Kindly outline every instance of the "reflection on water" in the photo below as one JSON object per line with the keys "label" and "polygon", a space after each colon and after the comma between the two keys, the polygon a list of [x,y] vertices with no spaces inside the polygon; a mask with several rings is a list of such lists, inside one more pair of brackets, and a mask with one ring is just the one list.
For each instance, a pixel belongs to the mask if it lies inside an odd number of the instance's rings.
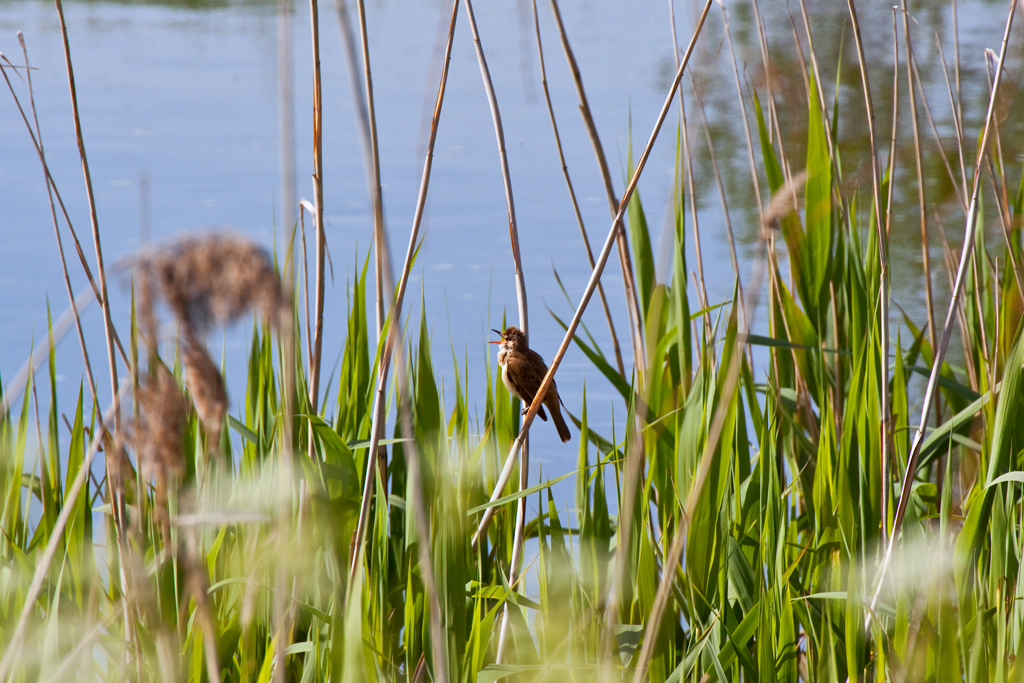
{"label": "reflection on water", "polygon": [[[231,225],[270,246],[282,243],[276,1],[178,2],[70,2],[65,6],[106,259],[111,263],[139,248],[144,233],[159,241],[184,231]],[[467,25],[460,20],[434,163],[423,246],[416,267],[439,354],[447,353],[449,334],[471,369],[481,369],[487,331],[515,307],[505,205],[491,122]],[[574,300],[589,276],[543,103],[530,7],[525,0],[479,6],[482,36],[502,109],[532,311],[533,345],[549,357],[562,335],[544,306],[563,314],[568,308],[551,272],[555,267]],[[414,206],[450,4],[438,0],[376,1],[367,6],[382,163],[385,209],[393,254],[402,254]],[[675,67],[667,3],[576,0],[561,7],[620,192],[632,125],[635,146],[645,141]],[[0,376],[11,376],[45,330],[47,300],[59,311],[66,301],[41,170],[11,97],[0,99],[0,288]],[[960,70],[957,84],[951,11],[944,3],[917,3],[911,26],[917,66],[942,147],[937,146],[922,101],[920,119],[934,258],[941,262],[940,220],[954,246],[964,217],[942,158],[959,167],[950,97],[935,37],[941,42],[951,88],[960,90],[968,148],[976,137],[989,92],[983,49],[998,49],[1005,15],[1005,2],[960,2]],[[733,279],[720,202],[691,88],[699,89],[722,172],[743,267],[747,268],[759,225],[729,49],[716,7],[699,44],[686,92],[706,277],[712,303],[731,297]],[[338,24],[331,2],[320,5],[324,100],[325,212],[333,273],[327,292],[326,370],[341,347],[348,285],[371,243],[371,217]],[[729,16],[747,103],[751,87],[775,116],[787,162],[794,172],[803,166],[806,117],[805,66],[810,54],[798,3],[763,3],[769,73],[749,2],[728,2]],[[59,31],[52,4],[36,0],[0,1],[0,52],[20,63],[16,30],[24,32],[34,67],[33,82],[47,156],[88,254],[88,217],[70,116]],[[844,177],[867,188],[869,151],[859,68],[845,3],[807,3],[825,98],[836,107]],[[541,2],[540,14],[549,81],[571,172],[591,239],[603,239],[609,220],[602,187],[548,7]],[[891,259],[895,300],[920,321],[924,302],[913,145],[909,115],[901,115],[896,141]],[[862,3],[859,9],[883,163],[892,133],[894,15],[888,3]],[[297,5],[291,28],[298,198],[311,197],[309,7]],[[639,186],[655,235],[672,192],[676,132],[668,125]],[[1019,39],[1011,50],[1000,121],[1005,164],[1019,169],[1023,119],[1016,94],[1022,68]],[[608,406],[614,396],[573,349],[559,374],[559,388],[569,405],[578,405],[586,376],[590,402]],[[240,377],[246,351],[244,328],[209,342],[222,345],[230,377]],[[610,264],[604,277],[620,331],[627,324],[617,263]],[[898,106],[907,109],[906,48],[899,23]],[[67,377],[80,375],[80,351],[66,342],[58,362]],[[677,25],[684,45],[695,21],[695,5],[677,2]],[[127,325],[127,288],[123,282],[113,292],[117,325]],[[607,349],[607,330],[595,309],[585,320]],[[99,345],[102,324],[95,310],[86,317],[86,331]],[[871,193],[860,191],[860,205],[867,207]],[[85,284],[73,265],[73,286]],[[999,230],[993,211],[986,229]],[[937,295],[946,281],[939,270]]]}

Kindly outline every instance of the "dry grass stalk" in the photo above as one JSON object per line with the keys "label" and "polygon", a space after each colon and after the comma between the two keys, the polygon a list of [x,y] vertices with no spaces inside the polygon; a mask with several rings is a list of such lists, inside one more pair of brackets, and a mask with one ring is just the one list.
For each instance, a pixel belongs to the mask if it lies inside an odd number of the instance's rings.
{"label": "dry grass stalk", "polygon": [[1019,1],[1012,0],[1006,22],[999,57],[978,150],[971,199],[967,213],[962,250],[950,301],[939,344],[934,353],[932,366],[925,392],[918,426],[914,433],[900,494],[878,581],[870,603],[869,613],[873,612],[877,604],[892,555],[892,551],[906,511],[924,437],[924,430],[929,418],[941,368],[952,332],[953,320],[962,302],[961,297],[975,241],[982,165],[986,156],[995,108],[1014,15]]}
{"label": "dry grass stalk", "polygon": [[[429,185],[435,145],[445,92],[458,12],[459,0],[453,0],[453,5],[439,83],[426,151],[426,155],[406,254],[389,318],[399,320],[417,246]],[[377,452],[384,421],[384,404],[392,354],[398,338],[397,325],[391,325],[377,366],[377,381],[374,389],[369,453]],[[349,570],[350,583],[357,571],[361,548],[365,537],[373,491],[373,481],[376,471],[376,458],[368,458],[357,526]]]}
{"label": "dry grass stalk", "polygon": [[[603,271],[618,233],[620,223],[666,117],[691,55],[702,30],[713,0],[707,0],[696,25],[692,36],[644,150],[638,159],[632,176],[626,187],[617,212],[612,221],[612,225],[598,258],[594,270],[558,349],[538,390],[537,397],[523,416],[519,434],[513,443],[490,498],[491,504],[499,497],[510,479],[526,434],[542,403],[541,399],[552,383],[553,377],[570,345]],[[472,548],[477,549],[481,537],[485,534],[497,508],[492,505],[486,509],[472,538]]]}
{"label": "dry grass stalk", "polygon": [[[592,270],[595,266],[595,261],[587,232],[568,170],[568,166],[565,158],[548,85],[536,0],[533,0],[534,25],[537,43],[542,86],[561,166],[578,226],[580,230],[588,260]],[[606,296],[602,284],[598,282],[598,292],[608,325],[617,367],[620,376],[626,379],[626,374],[621,349]]]}

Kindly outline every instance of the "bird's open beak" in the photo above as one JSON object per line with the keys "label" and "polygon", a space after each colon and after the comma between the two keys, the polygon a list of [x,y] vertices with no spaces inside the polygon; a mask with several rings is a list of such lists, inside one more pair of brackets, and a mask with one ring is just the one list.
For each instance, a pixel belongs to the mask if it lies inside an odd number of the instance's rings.
{"label": "bird's open beak", "polygon": [[498,344],[502,343],[503,340],[503,335],[500,331],[497,330],[492,328],[492,331],[499,335],[502,339],[501,339],[494,341],[489,341],[488,343],[494,344]]}

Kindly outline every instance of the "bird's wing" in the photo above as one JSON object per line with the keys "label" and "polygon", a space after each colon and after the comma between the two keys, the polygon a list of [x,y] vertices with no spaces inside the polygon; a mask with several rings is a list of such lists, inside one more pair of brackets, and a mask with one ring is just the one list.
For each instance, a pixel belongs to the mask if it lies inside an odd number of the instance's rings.
{"label": "bird's wing", "polygon": [[506,358],[505,373],[509,381],[516,387],[522,400],[528,404],[533,402],[541,377],[537,377],[530,363],[516,354],[509,354]]}

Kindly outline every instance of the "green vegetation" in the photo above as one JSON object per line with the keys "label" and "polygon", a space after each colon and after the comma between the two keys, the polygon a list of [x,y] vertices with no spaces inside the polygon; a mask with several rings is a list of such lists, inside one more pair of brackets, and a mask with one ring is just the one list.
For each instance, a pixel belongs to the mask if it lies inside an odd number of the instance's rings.
{"label": "green vegetation", "polygon": [[[216,238],[178,243],[138,259],[120,412],[90,405],[91,370],[66,425],[61,423],[52,349],[48,373],[6,390],[0,424],[0,639],[4,680],[455,681],[577,681],[1018,680],[1023,674],[1024,574],[1024,270],[1024,182],[1002,161],[1020,153],[988,111],[984,130],[963,132],[959,158],[949,157],[972,242],[920,276],[923,284],[945,271],[954,292],[958,257],[964,256],[962,293],[947,324],[964,351],[958,366],[944,360],[943,320],[904,318],[889,342],[887,244],[892,212],[895,154],[869,129],[871,180],[852,190],[836,138],[844,114],[821,91],[817,60],[808,60],[801,159],[782,147],[774,105],[749,97],[753,160],[766,182],[762,240],[750,274],[738,272],[735,296],[720,306],[688,288],[689,144],[680,134],[670,277],[659,282],[640,196],[628,198],[627,231],[640,319],[622,339],[641,341],[628,374],[587,335],[574,338],[627,406],[624,434],[599,433],[589,427],[587,402],[567,409],[577,417],[575,501],[557,500],[549,482],[525,492],[538,512],[516,530],[517,486],[493,490],[523,419],[489,362],[483,387],[470,387],[455,359],[453,403],[446,405],[425,324],[387,349],[396,315],[374,328],[369,262],[352,273],[346,341],[337,372],[324,381],[336,398],[318,407],[308,388],[318,381],[319,332],[299,310],[304,290],[292,267],[304,244],[273,262],[240,239]],[[256,311],[242,413],[226,416],[223,380],[200,340],[209,326]],[[374,396],[380,366],[393,350],[399,381],[386,400],[393,432],[371,450]],[[937,395],[920,438],[915,438],[922,385],[935,366]],[[160,348],[155,301],[167,302],[178,337]],[[512,558],[519,533],[530,542],[528,591]],[[988,245],[979,201],[983,188],[988,215],[997,215],[1003,244]],[[478,544],[472,542],[493,492],[497,511]],[[85,476],[101,446],[105,477]],[[766,317],[768,335],[747,334],[753,317]],[[365,533],[357,533],[362,502],[369,503]],[[49,394],[49,413],[40,415],[38,394]],[[111,360],[119,343],[107,333]]]}

